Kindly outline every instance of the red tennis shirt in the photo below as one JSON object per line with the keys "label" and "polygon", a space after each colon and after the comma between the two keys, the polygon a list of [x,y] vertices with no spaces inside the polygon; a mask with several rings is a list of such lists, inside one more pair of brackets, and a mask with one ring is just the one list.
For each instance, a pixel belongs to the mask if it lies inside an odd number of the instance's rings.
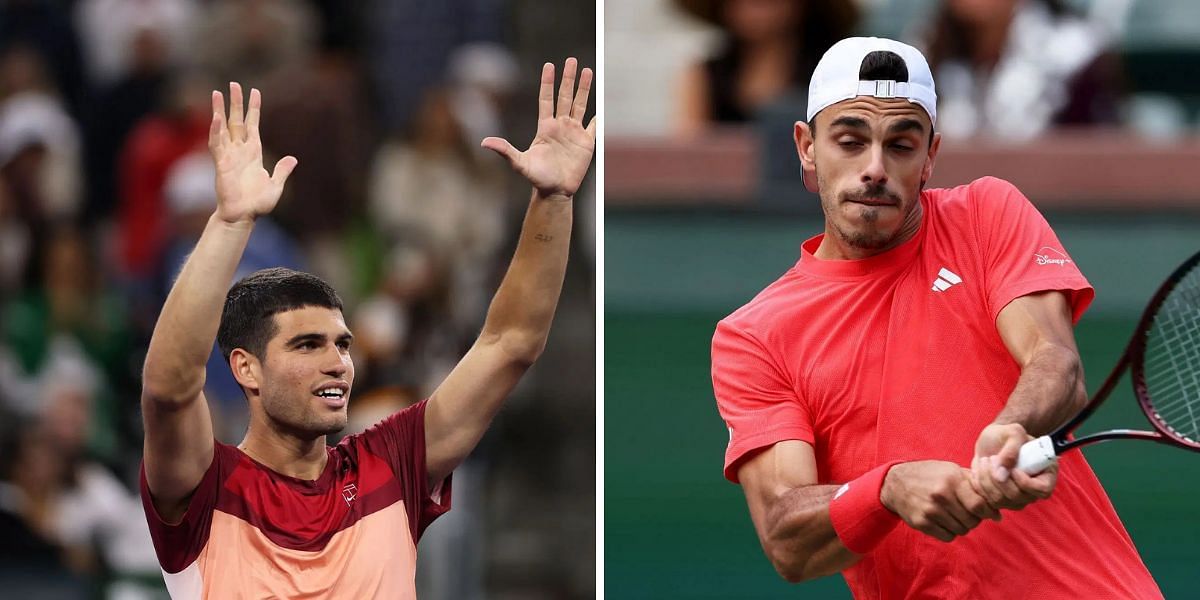
{"label": "red tennis shirt", "polygon": [[424,402],[395,413],[361,434],[348,436],[329,450],[327,465],[317,480],[308,481],[282,475],[256,462],[235,447],[215,442],[213,459],[179,524],[168,524],[156,512],[142,470],[141,493],[155,548],[170,595],[176,600],[198,598],[415,598],[416,542],[427,525],[450,508],[450,479],[429,490],[425,461]]}
{"label": "red tennis shirt", "polygon": [[[997,315],[1012,299],[1043,290],[1067,292],[1076,322],[1088,306],[1094,292],[1042,216],[1014,186],[996,178],[982,178],[966,186],[922,191],[923,220],[917,234],[899,247],[863,260],[823,260],[813,257],[822,235],[803,242],[800,261],[751,301],[718,324],[712,347],[712,373],[717,406],[731,433],[725,457],[725,476],[736,484],[739,465],[755,452],[784,440],[800,440],[813,445],[820,484],[844,483],[885,462],[937,459],[969,466],[978,434],[1001,411],[1021,372],[995,328]],[[1078,451],[1064,455],[1054,496],[1017,512],[1007,511],[1002,522],[987,521],[948,545],[902,524],[843,575],[856,598],[1024,598],[1053,596],[1067,598],[1162,598],[1092,470]]]}

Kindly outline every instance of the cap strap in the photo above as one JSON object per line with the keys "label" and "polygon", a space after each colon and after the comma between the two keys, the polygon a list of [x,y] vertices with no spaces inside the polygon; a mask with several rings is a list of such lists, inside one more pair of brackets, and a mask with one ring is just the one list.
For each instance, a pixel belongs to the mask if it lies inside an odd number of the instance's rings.
{"label": "cap strap", "polygon": [[865,95],[880,98],[909,98],[909,82],[898,82],[894,80],[878,80],[870,81],[860,80],[858,83],[857,95]]}

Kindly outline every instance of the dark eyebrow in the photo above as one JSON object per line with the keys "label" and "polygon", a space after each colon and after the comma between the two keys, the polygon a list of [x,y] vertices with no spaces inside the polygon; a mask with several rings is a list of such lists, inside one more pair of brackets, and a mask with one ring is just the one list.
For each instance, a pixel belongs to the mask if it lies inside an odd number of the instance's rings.
{"label": "dark eyebrow", "polygon": [[[285,347],[294,347],[306,342],[314,342],[322,345],[326,340],[327,336],[321,333],[312,332],[298,334],[289,339],[285,343]],[[337,341],[353,341],[353,336],[350,332],[345,332],[337,337]]]}
{"label": "dark eyebrow", "polygon": [[842,116],[834,120],[830,126],[832,128],[842,126],[857,129],[869,129],[867,122],[862,118],[850,116]]}
{"label": "dark eyebrow", "polygon": [[917,133],[924,133],[925,130],[923,125],[919,120],[907,118],[898,121],[889,127],[888,132],[890,134],[897,134],[911,131],[915,131]]}

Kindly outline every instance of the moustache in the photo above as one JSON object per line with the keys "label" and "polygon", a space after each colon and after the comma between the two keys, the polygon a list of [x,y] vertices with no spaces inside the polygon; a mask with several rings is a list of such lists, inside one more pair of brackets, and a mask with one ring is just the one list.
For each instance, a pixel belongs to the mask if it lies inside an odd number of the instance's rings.
{"label": "moustache", "polygon": [[844,192],[841,196],[842,201],[858,202],[862,202],[866,200],[884,200],[899,205],[901,200],[898,195],[891,191],[884,185],[879,185],[875,186],[869,186],[863,189],[854,191]]}

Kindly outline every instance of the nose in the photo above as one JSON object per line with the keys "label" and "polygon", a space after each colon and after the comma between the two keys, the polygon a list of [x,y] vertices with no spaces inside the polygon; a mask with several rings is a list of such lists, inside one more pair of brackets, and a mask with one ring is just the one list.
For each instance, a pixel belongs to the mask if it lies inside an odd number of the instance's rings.
{"label": "nose", "polygon": [[341,378],[349,371],[351,358],[349,352],[344,352],[334,346],[333,351],[328,354],[322,367],[322,373],[335,377]]}
{"label": "nose", "polygon": [[868,162],[863,171],[861,177],[862,183],[872,186],[882,185],[887,183],[888,178],[884,163],[883,154],[883,148],[879,145],[873,145],[867,158]]}

